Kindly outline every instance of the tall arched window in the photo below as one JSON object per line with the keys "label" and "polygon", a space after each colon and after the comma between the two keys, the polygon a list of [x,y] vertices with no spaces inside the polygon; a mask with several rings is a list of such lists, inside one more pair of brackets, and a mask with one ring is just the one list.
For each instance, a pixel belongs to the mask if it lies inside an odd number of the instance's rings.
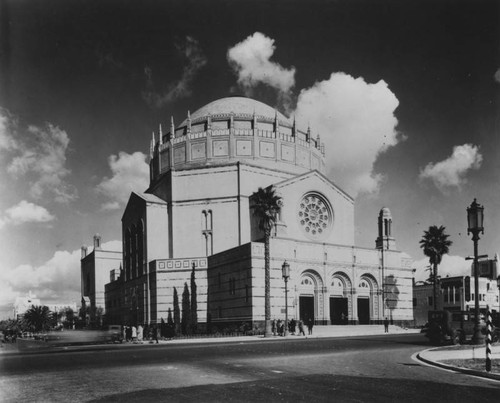
{"label": "tall arched window", "polygon": [[131,234],[131,278],[136,278],[137,276],[137,227],[134,225],[132,225]]}
{"label": "tall arched window", "polygon": [[202,210],[202,236],[204,237],[206,256],[213,254],[213,236],[212,223],[213,225],[212,218],[212,210]]}
{"label": "tall arched window", "polygon": [[131,232],[130,228],[126,228],[125,241],[125,250],[124,248],[125,254],[125,280],[130,280],[131,276]]}
{"label": "tall arched window", "polygon": [[144,227],[143,222],[141,219],[138,224],[137,233],[137,239],[138,269],[139,276],[143,275],[144,273]]}

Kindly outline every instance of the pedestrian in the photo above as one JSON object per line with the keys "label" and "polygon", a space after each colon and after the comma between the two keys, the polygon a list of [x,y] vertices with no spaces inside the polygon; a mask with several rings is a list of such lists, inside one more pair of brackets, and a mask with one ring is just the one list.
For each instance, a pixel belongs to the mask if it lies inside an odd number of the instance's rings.
{"label": "pedestrian", "polygon": [[138,325],[137,332],[137,338],[138,342],[142,343],[143,341],[143,330],[144,330],[142,326],[143,325]]}
{"label": "pedestrian", "polygon": [[293,336],[295,333],[296,327],[296,323],[295,319],[292,318],[290,322],[290,331]]}
{"label": "pedestrian", "polygon": [[137,328],[134,326],[132,326],[131,334],[132,342],[136,342],[137,340]]}
{"label": "pedestrian", "polygon": [[307,320],[308,334],[311,335],[313,334],[313,330],[314,320],[311,318],[310,318]]}
{"label": "pedestrian", "polygon": [[388,333],[389,329],[389,321],[387,317],[384,320],[384,327],[385,333]]}
{"label": "pedestrian", "polygon": [[273,319],[272,322],[272,330],[273,336],[277,336],[276,335],[277,326],[276,319]]}
{"label": "pedestrian", "polygon": [[302,320],[303,319],[299,320],[299,335],[301,335],[305,336],[304,328],[304,324]]}
{"label": "pedestrian", "polygon": [[127,326],[126,329],[126,341],[129,342],[131,341],[132,337],[132,330],[130,326]]}
{"label": "pedestrian", "polygon": [[158,330],[156,326],[154,326],[156,325],[152,326],[152,334],[153,338],[156,342],[157,345],[159,343],[158,338]]}
{"label": "pedestrian", "polygon": [[278,336],[281,336],[282,334],[282,320],[280,319],[278,319],[277,324],[277,330]]}

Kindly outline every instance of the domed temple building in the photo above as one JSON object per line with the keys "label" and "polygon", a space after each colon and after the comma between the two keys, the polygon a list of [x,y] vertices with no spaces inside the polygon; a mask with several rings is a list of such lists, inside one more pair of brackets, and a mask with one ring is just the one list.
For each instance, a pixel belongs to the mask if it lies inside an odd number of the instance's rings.
{"label": "domed temple building", "polygon": [[299,129],[294,121],[259,101],[241,97],[228,97],[211,102],[190,115],[178,126],[172,118],[169,131],[153,134],[150,150],[150,186],[144,193],[132,192],[122,218],[123,262],[122,273],[106,285],[106,313],[111,321],[119,323],[159,323],[173,311],[174,287],[180,300],[185,287],[189,287],[193,268],[195,274],[198,324],[209,323],[220,328],[245,322],[262,330],[264,321],[264,237],[251,207],[251,195],[260,188],[273,187],[284,203],[270,240],[271,268],[271,318],[285,319],[285,285],[282,275],[282,266],[286,259],[290,266],[288,286],[288,317],[306,320],[313,318],[316,324],[358,324],[381,323],[386,316],[398,324],[413,321],[411,258],[397,249],[392,232],[392,218],[389,209],[383,207],[374,226],[375,249],[355,246],[354,231],[354,199],[325,176],[325,149],[318,136],[313,138],[309,130]]}

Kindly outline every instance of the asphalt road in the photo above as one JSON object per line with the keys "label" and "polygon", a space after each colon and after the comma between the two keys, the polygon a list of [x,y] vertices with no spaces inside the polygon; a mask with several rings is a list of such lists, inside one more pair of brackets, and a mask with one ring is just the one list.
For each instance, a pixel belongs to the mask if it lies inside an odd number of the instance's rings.
{"label": "asphalt road", "polygon": [[279,339],[229,343],[113,345],[76,351],[29,354],[5,354],[0,356],[0,398],[2,402],[81,402],[85,401],[116,402],[182,401],[187,402],[259,401],[398,402],[431,402],[435,401],[470,402],[497,401],[500,394],[500,383],[434,368],[412,360],[411,355],[428,347],[425,337],[418,335],[374,336],[345,339],[336,338],[288,340]]}

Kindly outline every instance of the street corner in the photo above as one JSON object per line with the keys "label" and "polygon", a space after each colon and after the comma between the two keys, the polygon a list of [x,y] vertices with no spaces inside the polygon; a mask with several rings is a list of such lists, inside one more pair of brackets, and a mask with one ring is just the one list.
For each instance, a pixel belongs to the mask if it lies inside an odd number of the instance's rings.
{"label": "street corner", "polygon": [[500,345],[494,346],[494,353],[492,359],[492,370],[487,373],[486,368],[485,346],[460,345],[455,346],[445,346],[428,348],[414,355],[417,360],[432,366],[459,373],[500,381]]}

